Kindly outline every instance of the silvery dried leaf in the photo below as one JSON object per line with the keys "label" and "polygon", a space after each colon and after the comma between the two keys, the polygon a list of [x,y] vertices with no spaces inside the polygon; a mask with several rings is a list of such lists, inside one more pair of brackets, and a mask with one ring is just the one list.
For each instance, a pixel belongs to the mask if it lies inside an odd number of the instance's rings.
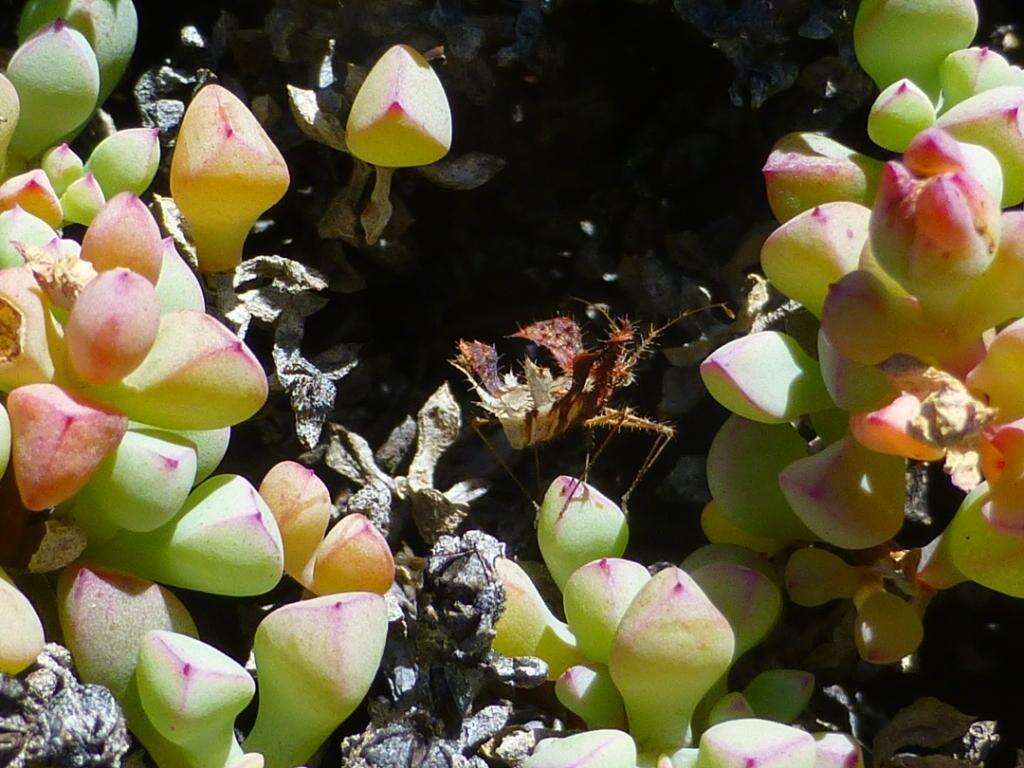
{"label": "silvery dried leaf", "polygon": [[156,217],[162,228],[172,239],[179,253],[193,269],[197,269],[198,263],[197,251],[186,233],[186,227],[183,216],[172,198],[154,193],[152,206],[156,214]]}
{"label": "silvery dried leaf", "polygon": [[462,191],[473,190],[487,183],[506,167],[506,160],[492,154],[474,151],[452,158],[446,158],[437,162],[417,169],[422,176],[431,182],[444,188]]}
{"label": "silvery dried leaf", "polygon": [[35,573],[46,573],[62,569],[79,557],[86,548],[87,542],[85,533],[74,524],[57,519],[49,519],[44,522],[42,539],[28,564],[28,571]]}
{"label": "silvery dried leaf", "polygon": [[371,245],[377,242],[390,221],[394,211],[394,207],[390,199],[391,182],[395,169],[375,167],[376,176],[374,185],[369,201],[360,215],[360,222],[363,227],[366,243]]}
{"label": "silvery dried leaf", "polygon": [[462,429],[461,410],[446,381],[435,391],[421,408],[417,416],[417,441],[416,450],[407,474],[411,487],[433,487],[436,466],[441,457],[456,441]]}
{"label": "silvery dried leaf", "polygon": [[339,424],[331,423],[329,427],[328,445],[324,460],[327,466],[357,485],[362,486],[375,482],[382,483],[393,491],[395,483],[391,476],[382,471],[377,465],[372,449],[363,437]]}
{"label": "silvery dried leaf", "polygon": [[934,749],[962,740],[976,719],[972,716],[963,714],[954,707],[933,697],[923,697],[897,712],[890,722],[879,732],[874,741],[873,750],[876,766],[885,766],[900,750],[910,746]]}
{"label": "silvery dried leaf", "polygon": [[354,160],[352,174],[346,187],[333,197],[317,225],[319,237],[323,239],[341,239],[348,243],[356,245],[360,244],[358,205],[373,173],[373,166],[359,160]]}
{"label": "silvery dried leaf", "polygon": [[321,107],[321,99],[327,99],[326,95],[320,95],[317,91],[298,88],[289,84],[287,90],[292,114],[300,130],[312,139],[320,143],[342,152],[348,152],[344,128],[337,114]]}
{"label": "silvery dried leaf", "polygon": [[318,443],[325,423],[333,408],[337,393],[336,382],[344,377],[358,364],[357,345],[338,344],[312,359],[305,358],[301,350],[303,328],[300,318],[290,312],[279,316],[272,353],[276,379],[289,395],[296,422],[298,438],[307,449],[311,449]]}

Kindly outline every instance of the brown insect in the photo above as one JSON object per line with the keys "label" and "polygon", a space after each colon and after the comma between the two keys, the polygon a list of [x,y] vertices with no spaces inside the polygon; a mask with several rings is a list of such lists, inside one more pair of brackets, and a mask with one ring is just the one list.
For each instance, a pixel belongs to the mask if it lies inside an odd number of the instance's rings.
{"label": "brown insect", "polygon": [[490,418],[476,420],[475,425],[499,423],[511,446],[517,449],[537,446],[555,439],[575,428],[609,428],[611,432],[588,463],[595,461],[612,436],[621,429],[649,431],[657,436],[653,447],[625,496],[624,501],[676,433],[671,425],[644,418],[629,408],[616,408],[609,404],[615,392],[633,383],[635,364],[654,349],[654,341],[664,327],[640,334],[628,319],[609,319],[609,334],[594,347],[586,348],[579,325],[571,318],[562,316],[525,326],[511,337],[529,340],[544,348],[554,360],[556,367],[552,369],[538,364],[528,358],[523,360],[521,373],[499,372],[497,351],[494,346],[478,341],[460,341],[454,365],[465,373]]}

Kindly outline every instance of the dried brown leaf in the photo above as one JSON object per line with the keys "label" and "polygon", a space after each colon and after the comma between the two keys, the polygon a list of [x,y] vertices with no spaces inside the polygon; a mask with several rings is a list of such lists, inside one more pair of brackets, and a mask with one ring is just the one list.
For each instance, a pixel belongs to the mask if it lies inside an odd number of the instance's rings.
{"label": "dried brown leaf", "polygon": [[875,766],[884,766],[902,749],[913,746],[934,749],[962,740],[975,720],[973,716],[965,715],[954,707],[936,698],[923,697],[899,711],[876,736],[873,746]]}
{"label": "dried brown leaf", "polygon": [[64,309],[70,309],[82,290],[98,273],[91,263],[80,258],[77,253],[62,249],[42,248],[22,243],[15,243],[15,246],[31,270],[39,286],[54,304]]}
{"label": "dried brown leaf", "polygon": [[374,186],[368,203],[360,215],[360,222],[364,230],[366,243],[371,245],[376,243],[390,221],[394,211],[390,198],[391,182],[395,169],[375,167],[376,176]]}
{"label": "dried brown leaf", "polygon": [[23,337],[23,315],[20,309],[5,298],[0,297],[0,364],[6,364],[15,360],[22,351]]}
{"label": "dried brown leaf", "polygon": [[974,439],[995,418],[995,410],[973,395],[960,379],[940,369],[928,365],[910,356],[897,355],[882,363],[880,367],[896,388],[913,395],[921,402],[921,414],[911,423],[912,435],[937,447],[950,448],[959,446]]}
{"label": "dried brown leaf", "polygon": [[28,571],[35,573],[47,573],[61,569],[77,559],[85,549],[87,542],[84,532],[72,523],[57,519],[48,519],[43,526],[43,537],[28,564]]}
{"label": "dried brown leaf", "polygon": [[183,216],[172,198],[153,193],[153,208],[164,232],[171,237],[178,251],[190,266],[197,269],[198,259],[196,249],[187,233],[187,226]]}
{"label": "dried brown leaf", "polygon": [[436,185],[449,189],[461,191],[473,190],[487,183],[505,168],[507,162],[496,155],[475,151],[451,158],[446,158],[437,162],[417,169],[421,175]]}
{"label": "dried brown leaf", "polygon": [[342,152],[348,152],[345,130],[338,116],[327,109],[322,108],[316,91],[298,88],[289,84],[287,88],[290,108],[296,123],[302,132],[314,140]]}
{"label": "dried brown leaf", "polygon": [[441,457],[457,440],[462,428],[461,409],[455,400],[447,383],[443,383],[430,397],[417,414],[417,441],[416,450],[407,473],[408,479],[411,487],[433,487],[436,466]]}

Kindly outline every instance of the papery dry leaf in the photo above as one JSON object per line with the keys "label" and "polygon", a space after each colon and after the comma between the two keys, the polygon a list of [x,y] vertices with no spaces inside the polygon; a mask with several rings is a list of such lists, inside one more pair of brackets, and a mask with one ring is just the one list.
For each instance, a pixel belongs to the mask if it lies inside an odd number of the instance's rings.
{"label": "papery dry leaf", "polygon": [[780,322],[792,311],[791,302],[772,309],[774,293],[766,278],[756,273],[746,275],[746,281],[741,294],[741,304],[729,323],[718,323],[703,332],[700,338],[678,347],[667,348],[662,351],[672,366],[689,367],[698,365],[713,351],[737,336],[753,330],[763,330]]}
{"label": "papery dry leaf", "polygon": [[360,244],[358,205],[373,174],[373,166],[354,158],[352,174],[346,187],[335,195],[332,199],[317,225],[319,237],[323,239],[339,238],[353,245]]}
{"label": "papery dry leaf", "polygon": [[940,369],[930,366],[908,355],[895,355],[878,366],[888,377],[896,388],[917,398],[921,405],[919,413],[910,420],[906,431],[917,440],[946,451],[944,469],[955,486],[966,491],[973,490],[983,479],[977,446],[983,429],[995,420],[996,410],[974,396],[960,379]]}
{"label": "papery dry leaf", "polygon": [[22,351],[23,339],[23,314],[19,308],[5,298],[0,297],[0,364],[7,364],[15,360]]}
{"label": "papery dry leaf", "polygon": [[395,484],[392,477],[379,468],[369,443],[360,435],[336,423],[331,423],[328,428],[327,449],[324,460],[329,467],[354,483],[361,486],[376,482],[382,483],[393,491]]}
{"label": "papery dry leaf", "polygon": [[375,183],[368,203],[363,210],[360,216],[360,222],[364,231],[366,243],[371,245],[376,243],[390,221],[394,211],[390,198],[391,182],[395,170],[390,168],[375,167]]}
{"label": "papery dry leaf", "polygon": [[287,90],[291,111],[296,123],[302,132],[315,141],[342,152],[348,152],[344,128],[338,116],[321,108],[316,91],[298,88],[289,84]]}
{"label": "papery dry leaf", "polygon": [[78,558],[86,548],[87,540],[84,532],[74,524],[58,519],[49,519],[44,523],[42,539],[28,563],[28,571],[35,573],[49,573],[63,568]]}
{"label": "papery dry leaf", "polygon": [[16,248],[30,268],[38,284],[53,304],[67,310],[71,308],[84,287],[97,275],[97,271],[90,262],[80,258],[76,253],[67,252],[62,249],[42,248],[23,243],[15,243]]}
{"label": "papery dry leaf", "polygon": [[930,366],[908,355],[895,355],[879,366],[898,390],[915,396],[921,403],[921,414],[911,422],[911,434],[918,439],[940,448],[952,448],[974,440],[995,417],[996,410],[974,396],[960,379],[940,369]]}
{"label": "papery dry leaf", "polygon": [[173,199],[154,193],[152,207],[163,231],[172,238],[178,252],[194,270],[198,268],[198,258],[196,248],[187,234],[185,220]]}
{"label": "papery dry leaf", "polygon": [[445,382],[435,391],[421,408],[416,418],[417,430],[416,450],[407,473],[408,480],[412,487],[433,487],[436,466],[441,457],[456,441],[462,429],[461,409],[452,394],[449,385]]}
{"label": "papery dry leaf", "polygon": [[419,173],[434,184],[444,188],[461,191],[473,190],[487,183],[506,167],[506,161],[498,156],[482,152],[470,152],[459,156],[446,158],[437,162],[417,168]]}
{"label": "papery dry leaf", "polygon": [[873,751],[876,766],[883,766],[903,748],[911,746],[935,749],[962,739],[976,719],[972,716],[963,714],[954,707],[934,697],[923,697],[901,710],[883,727],[874,740]]}
{"label": "papery dry leaf", "polygon": [[323,427],[333,408],[337,393],[336,382],[348,375],[358,364],[358,345],[338,344],[311,359],[306,358],[301,351],[303,328],[300,318],[291,312],[282,316],[277,325],[272,353],[277,380],[289,395],[292,409],[295,415],[298,438],[310,450],[319,442]]}
{"label": "papery dry leaf", "polygon": [[316,294],[328,288],[328,281],[320,272],[297,261],[274,255],[247,258],[230,274],[217,274],[207,277],[214,293],[215,303],[222,318],[244,340],[252,320],[274,325],[284,314],[289,313],[304,319],[326,306],[327,299]]}

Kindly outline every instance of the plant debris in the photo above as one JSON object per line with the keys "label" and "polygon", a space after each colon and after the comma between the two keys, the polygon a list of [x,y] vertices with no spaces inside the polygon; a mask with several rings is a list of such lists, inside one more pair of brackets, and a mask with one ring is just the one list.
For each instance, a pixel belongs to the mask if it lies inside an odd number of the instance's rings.
{"label": "plant debris", "polygon": [[46,646],[34,665],[19,678],[0,674],[0,763],[7,768],[32,768],[43,765],[64,768],[118,768],[129,747],[129,740],[121,710],[110,692],[101,686],[80,684],[73,673],[70,653],[61,646],[51,643]]}

